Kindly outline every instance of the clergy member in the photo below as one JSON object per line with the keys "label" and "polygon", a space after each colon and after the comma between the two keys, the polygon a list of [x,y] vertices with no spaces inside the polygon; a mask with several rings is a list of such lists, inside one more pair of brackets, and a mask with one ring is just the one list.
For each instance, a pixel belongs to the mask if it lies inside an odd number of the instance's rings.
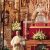
{"label": "clergy member", "polygon": [[[22,46],[26,43],[21,40],[24,38],[21,38],[18,31],[16,31],[16,37],[15,35],[11,41],[11,45],[13,46],[13,50],[23,50],[23,47],[20,46]],[[23,45],[23,43],[24,43],[24,44]]]}

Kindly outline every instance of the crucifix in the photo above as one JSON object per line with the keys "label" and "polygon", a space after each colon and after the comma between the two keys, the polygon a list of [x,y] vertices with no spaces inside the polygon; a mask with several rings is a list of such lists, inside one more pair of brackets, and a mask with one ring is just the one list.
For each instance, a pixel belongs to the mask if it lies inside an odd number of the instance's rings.
{"label": "crucifix", "polygon": [[28,23],[32,23],[32,21],[28,21],[27,18],[27,16],[23,22],[23,27],[24,25],[23,29],[24,31],[23,32],[25,37],[23,38],[27,39],[27,27]]}
{"label": "crucifix", "polygon": [[27,39],[27,16],[23,22],[24,29],[23,27],[24,31],[22,32],[24,32],[24,36],[26,37],[23,38]]}

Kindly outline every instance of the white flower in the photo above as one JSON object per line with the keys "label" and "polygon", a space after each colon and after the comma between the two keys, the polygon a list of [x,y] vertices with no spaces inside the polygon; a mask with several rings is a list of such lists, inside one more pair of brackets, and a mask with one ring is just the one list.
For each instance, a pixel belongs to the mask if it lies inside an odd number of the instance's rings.
{"label": "white flower", "polygon": [[19,22],[18,24],[17,20],[15,23],[12,23],[12,30],[21,30],[21,27]]}
{"label": "white flower", "polygon": [[41,31],[38,31],[37,33],[33,35],[33,39],[37,39],[41,40],[46,38],[45,34]]}

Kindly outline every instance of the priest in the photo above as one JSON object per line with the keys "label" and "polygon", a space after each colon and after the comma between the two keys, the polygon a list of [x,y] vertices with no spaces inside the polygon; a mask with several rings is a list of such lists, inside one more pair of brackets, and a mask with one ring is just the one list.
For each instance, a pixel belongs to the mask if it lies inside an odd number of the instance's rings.
{"label": "priest", "polygon": [[24,45],[25,45],[25,41],[23,37],[20,36],[18,31],[16,31],[16,37],[15,35],[11,41],[11,45],[13,46],[13,50],[24,50],[23,44]]}

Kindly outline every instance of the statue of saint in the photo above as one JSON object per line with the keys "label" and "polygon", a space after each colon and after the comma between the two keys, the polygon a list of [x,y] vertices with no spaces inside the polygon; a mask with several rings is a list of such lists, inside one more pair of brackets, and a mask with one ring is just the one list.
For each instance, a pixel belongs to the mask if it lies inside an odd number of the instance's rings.
{"label": "statue of saint", "polygon": [[40,23],[38,22],[42,23],[40,22],[45,23],[47,22],[47,13],[45,8],[46,8],[43,4],[42,2],[38,4],[37,7],[33,13],[32,17],[34,17],[35,24],[36,23]]}

